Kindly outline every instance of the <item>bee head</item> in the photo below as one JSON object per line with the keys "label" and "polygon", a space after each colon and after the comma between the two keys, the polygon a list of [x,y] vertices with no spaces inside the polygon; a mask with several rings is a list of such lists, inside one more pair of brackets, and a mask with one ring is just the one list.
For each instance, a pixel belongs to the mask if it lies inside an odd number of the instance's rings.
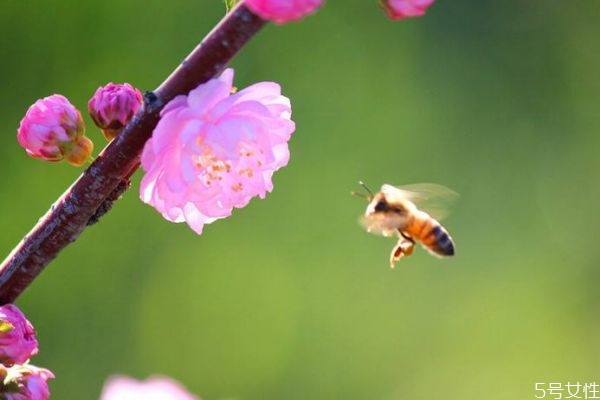
{"label": "bee head", "polygon": [[372,196],[363,216],[361,217],[360,222],[369,232],[381,234],[385,236],[390,236],[395,234],[406,226],[408,219],[410,210],[406,208],[402,201],[391,198],[384,192],[378,192]]}
{"label": "bee head", "polygon": [[352,192],[351,194],[355,196],[365,198],[369,203],[369,204],[365,212],[365,216],[379,215],[383,216],[393,214],[397,216],[401,215],[405,215],[410,208],[410,204],[407,204],[403,199],[393,195],[393,193],[387,193],[385,190],[375,193],[369,189],[364,182],[359,181],[359,184],[365,189],[366,193]]}
{"label": "bee head", "polygon": [[372,215],[376,214],[383,215],[395,215],[399,216],[407,214],[408,208],[403,201],[396,199],[390,200],[384,192],[378,192],[371,197],[369,204],[366,210],[365,215]]}
{"label": "bee head", "polygon": [[365,213],[366,215],[378,213],[384,213],[388,211],[390,207],[388,201],[383,193],[379,192],[371,198],[369,204]]}

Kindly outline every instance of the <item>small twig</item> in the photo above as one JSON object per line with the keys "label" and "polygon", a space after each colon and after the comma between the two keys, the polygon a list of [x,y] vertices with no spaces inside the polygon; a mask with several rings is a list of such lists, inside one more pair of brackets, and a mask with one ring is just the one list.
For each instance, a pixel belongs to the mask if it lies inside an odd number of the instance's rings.
{"label": "small twig", "polygon": [[109,210],[113,203],[126,189],[129,178],[139,166],[140,155],[144,145],[150,136],[159,119],[159,113],[163,106],[177,95],[186,94],[192,89],[217,75],[247,42],[258,32],[265,22],[246,8],[243,4],[239,4],[221,21],[160,86],[155,92],[146,95],[144,106],[118,136],[103,151],[75,182],[54,204],[0,265],[0,304],[12,303],[63,248],[77,239],[83,230]]}

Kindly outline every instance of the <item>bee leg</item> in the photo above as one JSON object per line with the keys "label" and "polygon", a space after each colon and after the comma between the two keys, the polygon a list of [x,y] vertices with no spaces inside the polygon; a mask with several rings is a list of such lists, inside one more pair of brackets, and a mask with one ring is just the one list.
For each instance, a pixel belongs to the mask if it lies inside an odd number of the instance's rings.
{"label": "bee leg", "polygon": [[403,256],[407,256],[411,255],[414,249],[415,242],[410,238],[402,234],[401,234],[399,239],[397,243],[392,250],[390,257],[390,267],[393,268],[395,267],[395,263],[399,261]]}

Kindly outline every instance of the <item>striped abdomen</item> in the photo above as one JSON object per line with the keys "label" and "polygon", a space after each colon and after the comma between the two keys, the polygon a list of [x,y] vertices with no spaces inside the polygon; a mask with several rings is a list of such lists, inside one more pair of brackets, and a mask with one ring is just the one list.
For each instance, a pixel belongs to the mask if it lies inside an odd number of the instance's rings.
{"label": "striped abdomen", "polygon": [[426,249],[435,254],[441,256],[450,256],[454,255],[454,244],[452,239],[446,230],[434,219],[422,211],[418,211],[412,216],[403,232],[423,245]]}

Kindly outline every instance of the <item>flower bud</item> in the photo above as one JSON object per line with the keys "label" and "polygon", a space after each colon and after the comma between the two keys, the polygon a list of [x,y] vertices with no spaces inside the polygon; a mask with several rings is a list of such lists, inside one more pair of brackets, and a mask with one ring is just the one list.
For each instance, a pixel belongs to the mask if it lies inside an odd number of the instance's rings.
{"label": "flower bud", "polygon": [[26,318],[24,314],[13,304],[8,304],[0,307],[0,363],[9,366],[15,364],[23,364],[38,352],[38,344],[33,326]]}
{"label": "flower bud", "polygon": [[114,84],[112,82],[103,87],[99,87],[88,103],[88,107],[90,115],[94,122],[102,131],[107,140],[112,140],[122,129],[139,109],[144,101],[141,92],[128,83],[120,84]]}
{"label": "flower bud", "polygon": [[50,398],[50,393],[47,382],[48,379],[54,378],[52,372],[46,369],[37,367],[29,364],[17,365],[7,368],[0,364],[0,376],[3,380],[0,384],[0,399],[13,400],[46,400]]}
{"label": "flower bud", "polygon": [[[71,152],[77,152],[75,159],[83,161],[77,163],[69,160],[72,165],[80,165],[89,157],[94,145],[86,138],[87,144],[82,146],[84,134],[84,123],[80,113],[64,96],[55,94],[36,101],[28,110],[25,116],[20,123],[17,138],[20,145],[25,149],[29,156],[47,161],[60,161],[65,158],[73,158]],[[82,155],[82,147],[85,147],[86,155]]]}
{"label": "flower bud", "polygon": [[411,17],[423,16],[426,12],[427,8],[433,4],[434,0],[380,0],[381,7],[384,9],[390,19],[394,20],[398,20]]}

